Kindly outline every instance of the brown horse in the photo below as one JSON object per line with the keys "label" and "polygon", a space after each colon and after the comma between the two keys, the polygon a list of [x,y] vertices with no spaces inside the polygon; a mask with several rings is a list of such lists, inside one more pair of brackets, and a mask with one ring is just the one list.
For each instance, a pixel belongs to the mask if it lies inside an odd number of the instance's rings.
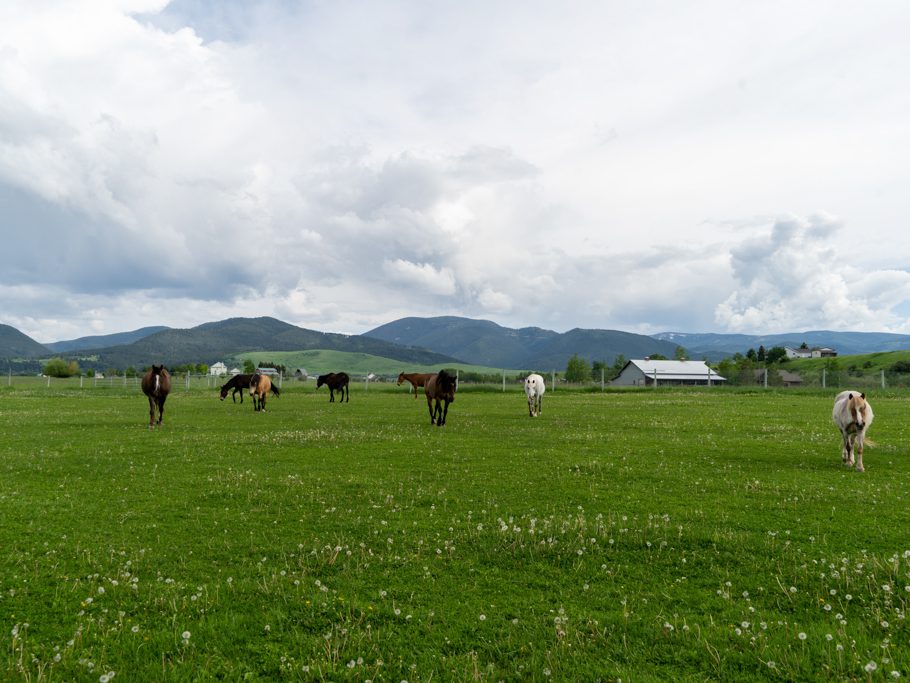
{"label": "brown horse", "polygon": [[278,390],[272,383],[268,375],[260,374],[256,374],[251,377],[249,388],[249,393],[253,399],[254,411],[265,411],[266,407],[266,399],[270,391],[278,395]]}
{"label": "brown horse", "polygon": [[413,387],[415,401],[418,394],[417,389],[425,386],[428,379],[435,375],[432,373],[399,373],[397,384],[400,386],[404,381],[408,381]]}
{"label": "brown horse", "polygon": [[[444,370],[440,370],[437,374],[431,375],[424,387],[431,419],[431,423],[441,427],[445,425],[446,417],[449,404],[454,402],[457,388],[457,378]],[[432,405],[435,400],[435,409]]]}
{"label": "brown horse", "polygon": [[[164,405],[171,387],[171,379],[169,373],[163,365],[152,365],[151,369],[145,373],[141,381],[141,387],[144,394],[148,397],[149,407],[149,429],[162,424]],[[155,420],[155,414],[157,408],[157,424]]]}
{"label": "brown horse", "polygon": [[329,386],[330,395],[330,402],[334,402],[334,392],[340,390],[341,394],[339,402],[345,401],[345,395],[347,392],[347,402],[349,402],[349,383],[350,379],[348,374],[343,371],[338,373],[330,373],[318,376],[316,388],[317,390],[323,385]]}

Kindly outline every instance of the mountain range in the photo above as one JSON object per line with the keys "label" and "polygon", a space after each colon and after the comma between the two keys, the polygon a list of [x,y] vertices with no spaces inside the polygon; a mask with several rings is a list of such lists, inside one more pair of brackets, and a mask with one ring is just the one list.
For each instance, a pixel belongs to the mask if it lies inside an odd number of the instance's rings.
{"label": "mountain range", "polygon": [[575,329],[562,333],[537,327],[507,328],[490,321],[450,316],[424,318],[410,317],[384,324],[361,335],[346,335],[308,330],[268,317],[231,319],[207,323],[186,330],[157,326],[126,332],[41,344],[9,325],[0,324],[0,358],[12,369],[30,372],[41,367],[41,360],[57,355],[76,358],[84,369],[141,368],[159,361],[171,366],[192,363],[212,363],[252,351],[295,351],[317,349],[365,353],[420,365],[442,365],[458,362],[504,369],[549,371],[564,369],[570,356],[577,354],[591,362],[602,361],[611,365],[619,355],[629,359],[658,354],[673,358],[679,345],[685,348],[689,357],[716,360],[760,346],[827,346],[844,355],[910,349],[910,334],[814,331],[769,335],[666,333],[649,336],[613,330]]}

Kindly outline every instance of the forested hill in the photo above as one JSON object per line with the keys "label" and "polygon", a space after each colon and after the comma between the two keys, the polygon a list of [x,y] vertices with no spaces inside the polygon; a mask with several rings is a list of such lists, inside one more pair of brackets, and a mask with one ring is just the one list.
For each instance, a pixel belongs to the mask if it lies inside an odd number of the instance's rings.
{"label": "forested hill", "polygon": [[55,353],[70,353],[76,351],[88,349],[99,349],[132,343],[152,334],[169,329],[165,326],[150,326],[131,331],[106,335],[87,336],[72,340],[44,343],[46,347]]}
{"label": "forested hill", "polygon": [[517,369],[563,370],[571,356],[576,353],[590,362],[601,361],[611,364],[619,354],[629,358],[640,358],[658,353],[671,358],[675,355],[677,344],[643,335],[612,330],[575,329],[562,333],[535,327],[516,329],[503,327],[493,322],[450,316],[426,318],[407,317],[378,327],[363,335],[397,343],[408,343],[444,354],[455,356],[466,362],[493,367]]}
{"label": "forested hill", "polygon": [[0,359],[34,358],[48,355],[49,351],[46,347],[13,327],[5,324],[0,324]]}
{"label": "forested hill", "polygon": [[455,358],[423,349],[407,347],[357,335],[347,335],[320,332],[297,327],[270,317],[254,318],[234,318],[222,321],[206,323],[190,329],[166,329],[127,345],[81,351],[80,355],[93,357],[91,363],[97,367],[138,368],[160,362],[171,366],[190,363],[211,364],[242,352],[253,351],[294,351],[310,349],[321,349],[366,353],[402,361],[424,364],[440,364],[456,362]]}

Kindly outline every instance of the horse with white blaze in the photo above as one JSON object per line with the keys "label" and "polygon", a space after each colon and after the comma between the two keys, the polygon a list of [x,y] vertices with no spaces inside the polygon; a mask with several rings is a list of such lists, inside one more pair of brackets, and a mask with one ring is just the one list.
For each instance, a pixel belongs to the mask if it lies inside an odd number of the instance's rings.
{"label": "horse with white blaze", "polygon": [[542,397],[545,392],[545,382],[543,376],[532,372],[525,380],[524,384],[525,392],[527,397],[529,413],[531,417],[540,416],[542,409]]}
{"label": "horse with white blaze", "polygon": [[840,430],[843,440],[842,461],[849,466],[853,466],[855,453],[856,471],[864,472],[863,459],[863,446],[866,432],[873,420],[873,411],[864,393],[848,390],[839,393],[835,399],[832,416],[834,422]]}

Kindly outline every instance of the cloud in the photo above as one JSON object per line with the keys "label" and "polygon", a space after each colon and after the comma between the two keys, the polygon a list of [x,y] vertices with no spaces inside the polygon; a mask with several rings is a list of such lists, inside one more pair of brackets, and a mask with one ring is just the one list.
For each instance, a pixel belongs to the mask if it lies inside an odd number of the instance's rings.
{"label": "cloud", "polygon": [[733,275],[737,282],[736,290],[715,307],[716,321],[726,330],[777,332],[792,330],[823,329],[879,330],[883,328],[900,328],[904,321],[893,310],[910,297],[910,272],[894,270],[862,270],[850,264],[849,255],[840,253],[831,246],[831,239],[838,231],[848,229],[829,216],[814,216],[804,219],[793,217],[778,220],[766,232],[742,242],[731,250],[731,263]]}
{"label": "cloud", "polygon": [[416,264],[400,258],[393,261],[387,261],[383,263],[383,271],[392,281],[406,287],[415,287],[438,296],[450,296],[456,293],[457,289],[454,273],[447,267],[437,268],[428,263]]}

